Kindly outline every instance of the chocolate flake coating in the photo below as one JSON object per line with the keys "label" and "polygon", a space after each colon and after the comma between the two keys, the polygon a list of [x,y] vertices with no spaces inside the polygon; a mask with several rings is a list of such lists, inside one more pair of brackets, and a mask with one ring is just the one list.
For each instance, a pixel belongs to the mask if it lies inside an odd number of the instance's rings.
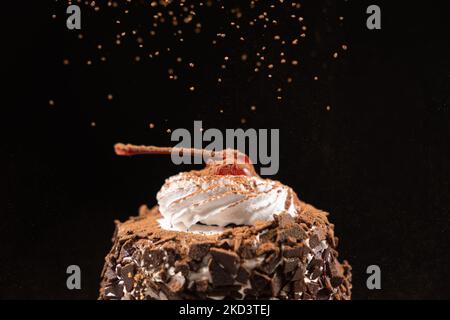
{"label": "chocolate flake coating", "polygon": [[157,207],[150,210],[145,207],[141,208],[139,216],[131,218],[123,223],[116,222],[116,231],[114,235],[112,249],[106,257],[102,275],[99,299],[128,299],[137,300],[156,299],[160,300],[173,299],[332,299],[340,300],[351,298],[351,267],[345,260],[342,264],[338,261],[336,247],[337,239],[334,235],[333,225],[328,222],[326,213],[299,201],[296,205],[298,213],[294,218],[286,213],[275,215],[273,221],[261,221],[252,226],[233,226],[228,228],[221,234],[211,235],[171,231],[161,229],[157,220],[161,217]]}

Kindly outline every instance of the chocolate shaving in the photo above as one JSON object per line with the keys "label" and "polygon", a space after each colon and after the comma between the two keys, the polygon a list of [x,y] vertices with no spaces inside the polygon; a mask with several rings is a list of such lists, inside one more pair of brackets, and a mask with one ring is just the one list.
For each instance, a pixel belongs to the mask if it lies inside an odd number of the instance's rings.
{"label": "chocolate shaving", "polygon": [[195,242],[197,243],[192,243],[189,249],[189,257],[194,260],[200,261],[208,252],[211,245],[211,243],[209,242]]}
{"label": "chocolate shaving", "polygon": [[264,274],[254,271],[250,279],[251,285],[253,290],[260,291],[265,291],[265,290],[269,285],[271,282],[271,278]]}
{"label": "chocolate shaving", "polygon": [[280,228],[285,229],[291,226],[295,223],[295,221],[293,217],[287,213],[282,213],[278,215],[274,215],[274,218]]}
{"label": "chocolate shaving", "polygon": [[283,272],[286,274],[291,272],[297,269],[298,264],[299,266],[300,259],[298,258],[283,258]]}
{"label": "chocolate shaving", "polygon": [[290,237],[294,238],[299,241],[304,240],[308,237],[305,231],[298,224],[294,224],[289,227],[285,229],[278,229],[277,233],[277,237],[276,241],[278,242],[282,242],[286,241]]}
{"label": "chocolate shaving", "polygon": [[301,265],[299,265],[296,270],[291,279],[291,281],[296,281],[302,279],[304,279],[306,271],[306,270],[305,266]]}
{"label": "chocolate shaving", "polygon": [[315,234],[311,236],[309,240],[309,245],[311,249],[314,249],[320,245],[321,243],[317,235]]}
{"label": "chocolate shaving", "polygon": [[278,296],[282,286],[282,277],[277,273],[275,273],[275,274],[272,278],[270,283],[271,287],[272,296]]}
{"label": "chocolate shaving", "polygon": [[211,248],[210,251],[211,257],[212,255],[213,260],[223,267],[226,271],[232,274],[236,274],[238,267],[239,257],[235,252],[217,248]]}
{"label": "chocolate shaving", "polygon": [[246,240],[244,240],[239,249],[239,255],[244,259],[252,259],[255,255],[256,254],[255,249],[252,243],[252,241]]}
{"label": "chocolate shaving", "polygon": [[276,229],[272,229],[270,230],[269,230],[263,234],[260,235],[260,238],[261,242],[274,242],[276,238],[277,234],[277,230]]}
{"label": "chocolate shaving", "polygon": [[123,279],[126,290],[129,292],[133,289],[134,279],[133,280],[135,273],[136,265],[133,263],[129,263],[121,268],[120,273],[122,279]]}
{"label": "chocolate shaving", "polygon": [[326,264],[327,268],[327,274],[329,275],[331,284],[333,287],[337,287],[343,283],[344,278],[343,278],[341,270],[338,270],[336,264],[332,262]]}
{"label": "chocolate shaving", "polygon": [[279,246],[271,242],[267,242],[262,244],[256,249],[256,254],[259,256],[264,254],[277,253],[279,252]]}
{"label": "chocolate shaving", "polygon": [[128,257],[132,255],[134,251],[134,249],[133,245],[134,241],[133,239],[128,239],[123,245],[120,251],[120,253],[118,259],[120,261],[124,260],[123,259],[123,258]]}
{"label": "chocolate shaving", "polygon": [[123,295],[123,285],[122,285],[117,282],[118,283],[113,283],[113,284],[107,287],[105,287],[104,292],[105,296],[111,299],[120,299]]}
{"label": "chocolate shaving", "polygon": [[164,258],[165,254],[163,250],[157,249],[153,249],[146,248],[143,255],[144,255],[143,259],[145,264],[151,267],[157,267],[161,265],[164,261]]}
{"label": "chocolate shaving", "polygon": [[235,239],[233,246],[233,250],[236,252],[238,252],[242,242],[242,238],[241,236],[237,236]]}
{"label": "chocolate shaving", "polygon": [[254,226],[254,229],[255,233],[260,233],[260,232],[265,230],[273,226],[274,222],[272,221],[257,221]]}
{"label": "chocolate shaving", "polygon": [[214,261],[216,260],[211,259],[209,266],[210,274],[211,272],[212,283],[214,287],[233,285],[234,284],[234,280],[230,273],[228,272],[216,262]]}
{"label": "chocolate shaving", "polygon": [[283,251],[283,255],[284,257],[289,258],[297,257],[303,260],[307,257],[308,253],[310,253],[310,249],[305,245],[303,244],[301,244],[295,247],[285,246]]}
{"label": "chocolate shaving", "polygon": [[279,264],[280,260],[280,256],[279,256],[278,252],[274,252],[267,256],[263,263],[262,264],[259,268],[259,270],[260,270],[267,274],[272,274],[275,270]]}
{"label": "chocolate shaving", "polygon": [[246,269],[244,267],[240,267],[237,272],[237,274],[235,280],[239,282],[244,284],[247,283],[248,280],[250,276],[250,272]]}

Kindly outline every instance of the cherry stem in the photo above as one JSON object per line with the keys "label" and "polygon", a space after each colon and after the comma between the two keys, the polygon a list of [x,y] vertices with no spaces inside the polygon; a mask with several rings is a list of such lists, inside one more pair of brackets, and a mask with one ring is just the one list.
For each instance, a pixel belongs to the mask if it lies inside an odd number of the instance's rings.
{"label": "cherry stem", "polygon": [[193,156],[197,156],[206,157],[212,160],[227,160],[227,155],[232,155],[234,160],[243,159],[243,163],[251,163],[251,162],[248,156],[237,150],[229,149],[218,151],[202,149],[191,148],[169,147],[145,146],[144,145],[140,146],[128,144],[117,143],[114,147],[116,154],[122,156],[129,156],[147,154],[166,154],[177,153],[181,156],[187,154]]}

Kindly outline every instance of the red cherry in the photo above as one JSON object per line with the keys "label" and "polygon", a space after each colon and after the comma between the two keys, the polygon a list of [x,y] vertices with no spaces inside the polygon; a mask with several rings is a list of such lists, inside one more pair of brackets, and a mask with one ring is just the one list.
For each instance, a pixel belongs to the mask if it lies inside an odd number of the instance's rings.
{"label": "red cherry", "polygon": [[251,172],[246,166],[233,164],[226,164],[224,165],[219,165],[218,167],[214,168],[212,173],[216,175],[239,175],[252,176]]}

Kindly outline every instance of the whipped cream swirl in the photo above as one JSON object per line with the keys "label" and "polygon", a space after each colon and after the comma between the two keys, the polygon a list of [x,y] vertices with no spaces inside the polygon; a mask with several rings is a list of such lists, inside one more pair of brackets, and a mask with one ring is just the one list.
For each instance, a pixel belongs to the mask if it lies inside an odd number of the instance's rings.
{"label": "whipped cream swirl", "polygon": [[184,231],[198,231],[203,230],[207,232],[217,230],[230,224],[243,225],[250,225],[259,220],[272,220],[274,215],[285,211],[294,216],[296,212],[294,201],[294,193],[291,188],[283,185],[279,182],[258,177],[251,177],[239,175],[201,175],[195,172],[184,172],[167,179],[157,196],[160,211],[163,217],[160,221],[161,226],[165,229]]}

